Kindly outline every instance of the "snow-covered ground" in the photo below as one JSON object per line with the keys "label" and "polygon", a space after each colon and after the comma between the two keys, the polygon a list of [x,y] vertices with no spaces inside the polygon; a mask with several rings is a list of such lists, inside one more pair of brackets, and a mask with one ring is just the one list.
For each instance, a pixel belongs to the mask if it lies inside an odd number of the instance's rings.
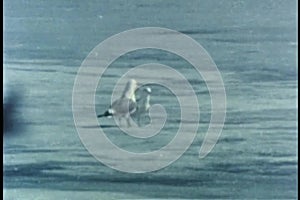
{"label": "snow-covered ground", "polygon": [[[294,2],[264,1],[247,1],[238,3],[234,1],[167,1],[161,2],[155,1],[135,3],[131,1],[121,3],[101,1],[76,2],[50,1],[46,2],[26,1],[5,1],[5,64],[5,85],[4,102],[9,101],[13,108],[11,115],[7,115],[10,127],[5,133],[4,142],[4,199],[101,199],[190,198],[214,198],[231,199],[274,198],[293,199],[297,197],[297,115],[296,97],[297,88],[295,54],[295,23]],[[155,172],[140,174],[123,173],[112,169],[102,164],[89,154],[81,142],[75,128],[72,111],[72,94],[75,77],[81,63],[91,49],[107,37],[122,31],[139,26],[161,26],[171,28],[188,34],[206,48],[218,66],[224,80],[227,97],[227,114],[224,129],[218,143],[210,154],[202,160],[197,156],[210,120],[210,97],[205,83],[201,77],[196,74],[191,65],[174,55],[156,50],[146,50],[131,53],[122,57],[113,64],[104,75],[96,94],[96,113],[102,113],[109,104],[112,90],[119,77],[134,66],[150,62],[159,62],[173,67],[182,73],[189,80],[197,95],[201,113],[197,136],[189,149],[176,162],[165,168]],[[155,150],[167,144],[176,134],[180,112],[177,100],[167,89],[153,85],[151,102],[163,105],[168,113],[167,124],[158,135],[149,139],[135,139],[121,132],[115,125],[113,119],[100,119],[100,124],[110,140],[127,151],[144,152]]]}

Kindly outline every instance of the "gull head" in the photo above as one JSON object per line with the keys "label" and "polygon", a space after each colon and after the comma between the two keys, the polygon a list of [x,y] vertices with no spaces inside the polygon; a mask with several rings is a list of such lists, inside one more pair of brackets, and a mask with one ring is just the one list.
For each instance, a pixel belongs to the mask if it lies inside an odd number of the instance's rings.
{"label": "gull head", "polygon": [[152,91],[150,87],[146,87],[142,89],[140,95],[140,97],[144,99],[144,100],[149,99],[150,99],[150,96]]}
{"label": "gull head", "polygon": [[150,87],[147,87],[142,90],[148,94],[151,94],[152,91]]}
{"label": "gull head", "polygon": [[135,101],[135,92],[138,86],[137,81],[133,79],[130,79],[127,83],[123,92],[123,93],[122,97],[130,99],[134,101]]}

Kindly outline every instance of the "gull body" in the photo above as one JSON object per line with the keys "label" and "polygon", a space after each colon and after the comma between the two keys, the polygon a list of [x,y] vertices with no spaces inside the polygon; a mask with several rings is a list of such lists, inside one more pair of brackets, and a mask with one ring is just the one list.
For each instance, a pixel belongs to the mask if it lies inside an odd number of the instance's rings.
{"label": "gull body", "polygon": [[113,102],[109,109],[102,114],[101,114],[97,116],[98,118],[103,117],[110,117],[114,116],[118,118],[119,122],[119,125],[121,125],[121,119],[125,117],[127,124],[127,126],[131,126],[130,121],[130,115],[136,111],[136,102],[135,91],[137,88],[137,82],[133,79],[132,79],[128,81],[120,98]]}

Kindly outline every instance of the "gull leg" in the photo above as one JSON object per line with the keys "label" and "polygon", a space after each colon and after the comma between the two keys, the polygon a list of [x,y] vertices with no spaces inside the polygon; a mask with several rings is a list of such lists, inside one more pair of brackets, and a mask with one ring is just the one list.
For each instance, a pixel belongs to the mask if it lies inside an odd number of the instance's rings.
{"label": "gull leg", "polygon": [[138,117],[138,121],[137,119],[138,125],[140,128],[141,126],[141,115],[139,113]]}
{"label": "gull leg", "polygon": [[130,118],[128,116],[126,119],[127,123],[127,127],[131,127]]}
{"label": "gull leg", "polygon": [[121,119],[122,118],[118,117],[118,126],[121,126]]}

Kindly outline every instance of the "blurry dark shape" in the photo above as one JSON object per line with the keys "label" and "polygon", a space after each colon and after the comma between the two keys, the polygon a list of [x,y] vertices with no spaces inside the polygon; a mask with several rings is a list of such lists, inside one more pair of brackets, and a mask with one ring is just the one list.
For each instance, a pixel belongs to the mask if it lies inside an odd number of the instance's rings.
{"label": "blurry dark shape", "polygon": [[20,117],[21,119],[20,113],[18,113],[21,100],[21,94],[19,91],[12,88],[3,88],[5,89],[3,95],[3,125],[4,125],[3,129],[3,133],[5,136],[10,135],[17,133],[19,128],[20,128]]}

